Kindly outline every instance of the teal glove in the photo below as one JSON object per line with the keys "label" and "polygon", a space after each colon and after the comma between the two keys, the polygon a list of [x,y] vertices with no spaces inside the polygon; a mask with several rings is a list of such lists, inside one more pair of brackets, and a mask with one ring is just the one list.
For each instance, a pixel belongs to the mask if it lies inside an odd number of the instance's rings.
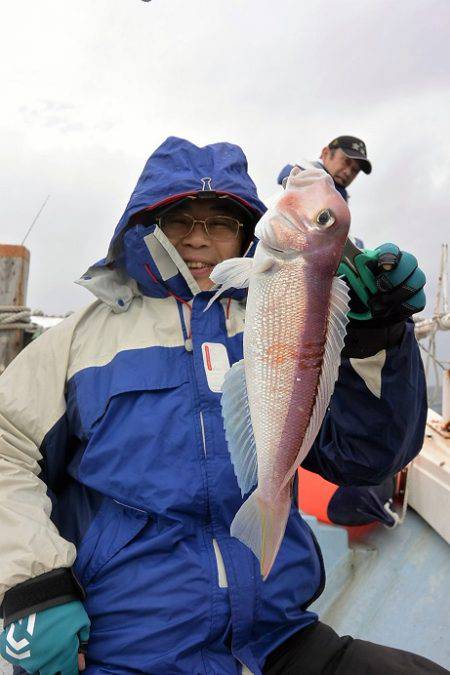
{"label": "teal glove", "polygon": [[9,624],[0,635],[0,653],[3,658],[15,666],[19,666],[30,673],[40,673],[40,675],[54,675],[58,672],[62,675],[78,675],[78,649],[81,642],[87,642],[89,637],[90,621],[81,601],[72,601],[33,614]]}
{"label": "teal glove", "polygon": [[426,300],[423,288],[426,281],[425,275],[418,266],[417,259],[410,253],[401,251],[395,244],[388,243],[380,246],[373,250],[365,249],[359,254],[352,257],[351,266],[343,260],[339,266],[337,274],[345,277],[350,289],[350,307],[349,318],[360,320],[374,320],[379,324],[392,324],[406,319],[425,308]]}

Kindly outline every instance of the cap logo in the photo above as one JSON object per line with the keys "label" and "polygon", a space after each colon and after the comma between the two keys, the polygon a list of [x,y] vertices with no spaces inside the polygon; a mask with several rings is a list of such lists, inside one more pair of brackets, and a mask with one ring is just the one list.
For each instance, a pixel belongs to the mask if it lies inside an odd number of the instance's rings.
{"label": "cap logo", "polygon": [[202,184],[201,192],[202,191],[212,191],[211,180],[212,180],[211,177],[204,177],[200,179]]}
{"label": "cap logo", "polygon": [[353,142],[351,146],[354,150],[359,152],[363,155],[365,156],[366,154],[365,145],[361,142]]}

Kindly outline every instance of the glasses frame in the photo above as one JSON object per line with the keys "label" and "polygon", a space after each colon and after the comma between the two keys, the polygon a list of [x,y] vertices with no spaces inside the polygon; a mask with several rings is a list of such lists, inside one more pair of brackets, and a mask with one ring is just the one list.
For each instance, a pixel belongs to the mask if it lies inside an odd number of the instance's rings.
{"label": "glasses frame", "polygon": [[[183,213],[184,217],[192,219],[192,225],[188,232],[178,238],[181,240],[189,236],[194,229],[196,224],[200,223],[203,225],[203,229],[206,236],[213,241],[230,241],[238,238],[240,230],[244,228],[244,224],[239,221],[238,219],[231,216],[209,216],[204,219],[195,218],[189,214]],[[216,239],[209,233],[206,221],[215,218],[225,218],[238,224],[237,225],[236,233],[229,239],[224,240]],[[163,226],[163,222],[166,217],[170,217],[170,213],[159,217],[156,219],[158,227],[164,232]]]}

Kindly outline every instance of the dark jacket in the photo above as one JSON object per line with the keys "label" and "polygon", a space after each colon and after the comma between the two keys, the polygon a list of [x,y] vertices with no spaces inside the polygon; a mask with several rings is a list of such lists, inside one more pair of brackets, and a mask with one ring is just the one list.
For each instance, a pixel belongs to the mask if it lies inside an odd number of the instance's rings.
{"label": "dark jacket", "polygon": [[[283,180],[288,177],[294,165],[288,164],[282,168],[277,178],[277,182],[279,185],[283,185]],[[334,181],[334,185],[337,191],[339,192],[346,202],[348,202],[349,196],[346,189],[335,182]],[[317,167],[326,171],[324,165],[319,161],[313,161],[312,164]],[[302,168],[300,165],[296,165],[299,166]]]}

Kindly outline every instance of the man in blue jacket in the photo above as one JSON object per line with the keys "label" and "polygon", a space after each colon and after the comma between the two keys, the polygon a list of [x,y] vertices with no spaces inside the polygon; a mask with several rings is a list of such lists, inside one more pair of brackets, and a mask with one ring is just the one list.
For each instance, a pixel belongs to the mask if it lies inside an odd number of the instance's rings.
{"label": "man in blue jacket", "polygon": [[[344,135],[334,139],[321,151],[320,160],[312,163],[319,168],[323,168],[332,176],[336,189],[347,202],[349,198],[347,188],[354,180],[361,170],[366,174],[370,174],[372,170],[372,166],[367,157],[367,152],[365,143],[357,137]],[[288,164],[281,169],[277,179],[278,184],[282,185],[287,178],[294,165]]]}
{"label": "man in blue jacket", "polygon": [[[219,261],[252,250],[253,227],[265,209],[247,172],[246,159],[239,147],[223,142],[200,148],[182,139],[168,138],[150,157],[115,232],[106,258],[93,265],[80,281],[97,299],[25,348],[0,378],[0,479],[2,538],[0,577],[5,628],[0,639],[1,655],[30,672],[71,674],[86,667],[86,673],[196,674],[369,672],[367,663],[377,664],[378,672],[437,673],[446,671],[420,657],[338,636],[307,608],[321,592],[325,583],[322,559],[316,541],[294,504],[276,563],[266,583],[261,580],[258,563],[251,551],[229,534],[230,523],[242,503],[223,431],[220,403],[222,376],[241,357],[246,294],[230,288],[204,312],[211,297],[210,271]],[[385,325],[376,329],[352,328],[332,402],[305,466],[338,484],[372,484],[403,467],[421,448],[426,412],[424,376],[412,326],[404,321],[423,301],[423,276],[405,253],[393,274],[384,274]]]}

